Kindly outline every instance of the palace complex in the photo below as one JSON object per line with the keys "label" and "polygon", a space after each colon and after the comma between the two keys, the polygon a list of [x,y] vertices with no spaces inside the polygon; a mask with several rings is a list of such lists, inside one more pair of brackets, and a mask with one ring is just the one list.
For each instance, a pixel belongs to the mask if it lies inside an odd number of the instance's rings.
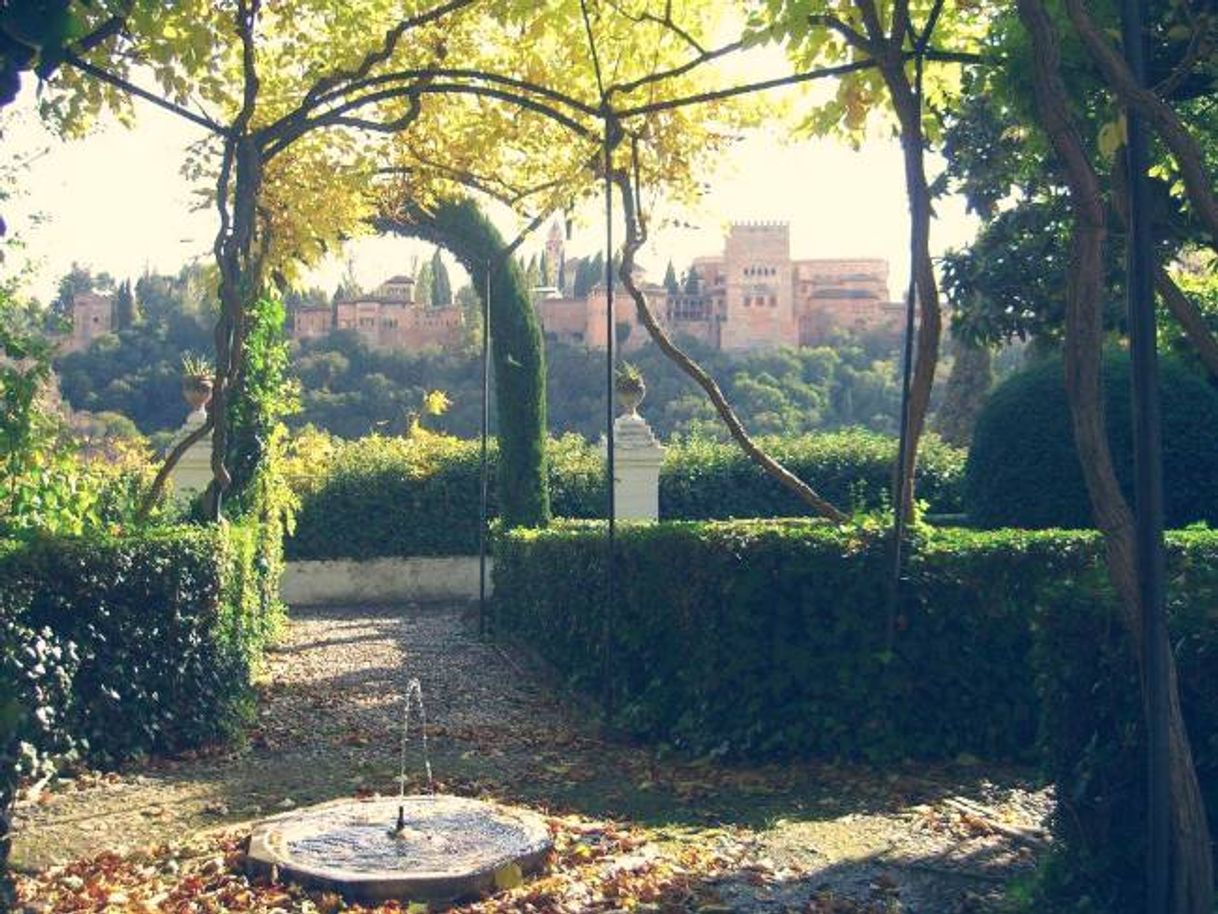
{"label": "palace complex", "polygon": [[[675,335],[693,337],[717,349],[739,352],[772,347],[818,345],[839,329],[898,334],[905,308],[889,298],[887,261],[879,259],[791,259],[789,224],[781,222],[744,222],[731,225],[722,255],[698,257],[678,292],[639,278],[639,284],[658,319]],[[326,306],[303,306],[294,311],[292,335],[295,339],[317,338],[337,329],[355,330],[373,347],[407,349],[458,345],[464,320],[460,308],[449,305],[434,307],[415,302],[411,278],[399,275],[385,282],[372,294]],[[585,295],[576,298],[573,287],[580,260],[564,258],[562,227],[555,221],[546,240],[546,258],[564,282],[535,289],[534,302],[546,337],[599,350],[606,346],[606,297],[603,281],[595,283]],[[648,339],[631,302],[619,289],[615,302],[618,339],[625,352],[639,347]]]}
{"label": "palace complex", "polygon": [[332,305],[303,305],[293,310],[291,334],[293,339],[301,340],[326,336],[333,330],[353,330],[373,348],[390,349],[453,348],[460,344],[464,321],[461,309],[454,305],[429,306],[416,302],[414,294],[415,281],[407,276],[399,275],[386,280],[373,293],[348,299],[339,299]]}
{"label": "palace complex", "polygon": [[[887,261],[879,259],[791,259],[789,224],[782,222],[744,222],[731,224],[722,254],[696,258],[679,289],[670,289],[646,280],[639,271],[637,280],[657,318],[677,337],[692,337],[718,350],[738,352],[782,346],[806,346],[824,343],[836,329],[899,334],[905,307],[889,298]],[[290,333],[295,341],[323,337],[335,330],[355,331],[374,349],[456,348],[464,336],[464,313],[457,304],[427,305],[415,300],[413,278],[399,274],[387,280],[372,292],[325,305],[299,305],[292,310]],[[588,267],[564,256],[562,227],[555,221],[546,240],[546,261],[562,281],[534,290],[534,302],[546,338],[600,350],[606,346],[606,297],[603,278],[592,282],[586,294],[576,297],[573,279]],[[85,292],[73,301],[73,332],[62,344],[68,352],[87,348],[94,338],[114,330],[114,305],[111,297]],[[617,338],[624,352],[639,348],[648,338],[627,295],[619,287],[615,299]]]}
{"label": "palace complex", "polygon": [[[639,280],[653,313],[673,335],[693,337],[719,350],[740,352],[782,346],[796,347],[822,344],[837,329],[899,334],[905,307],[889,298],[887,261],[879,259],[791,259],[789,225],[784,222],[744,222],[731,225],[722,255],[698,257],[690,268],[697,278],[684,282],[679,292]],[[598,284],[582,299],[565,296],[558,290],[550,290],[535,303],[545,332],[551,338],[602,350],[606,343],[606,298],[603,284]],[[647,330],[638,325],[636,311],[627,295],[615,294],[615,317],[622,349],[629,351],[644,344]],[[548,257],[560,236],[554,225],[547,248]]]}

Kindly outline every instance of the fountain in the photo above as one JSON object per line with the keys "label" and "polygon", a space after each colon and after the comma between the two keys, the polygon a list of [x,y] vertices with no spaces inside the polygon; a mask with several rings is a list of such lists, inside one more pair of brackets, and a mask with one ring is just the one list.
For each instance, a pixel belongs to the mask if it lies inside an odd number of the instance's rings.
{"label": "fountain", "polygon": [[391,900],[446,903],[494,890],[498,873],[524,874],[538,869],[553,844],[546,823],[536,814],[488,802],[434,793],[407,796],[405,767],[412,697],[418,705],[423,758],[429,792],[433,785],[425,731],[426,721],[419,680],[411,679],[407,686],[400,756],[398,796],[338,800],[281,814],[258,823],[251,836],[247,861],[251,873],[339,892],[351,900],[374,903]]}

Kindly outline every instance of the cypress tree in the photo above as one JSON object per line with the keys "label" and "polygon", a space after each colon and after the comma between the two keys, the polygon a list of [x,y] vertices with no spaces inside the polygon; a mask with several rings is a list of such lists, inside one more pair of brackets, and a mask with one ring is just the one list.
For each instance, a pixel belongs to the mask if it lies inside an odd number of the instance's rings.
{"label": "cypress tree", "polygon": [[429,307],[432,303],[433,275],[431,262],[427,260],[419,269],[415,279],[415,299],[418,304]]}
{"label": "cypress tree", "polygon": [[433,307],[448,306],[452,304],[452,290],[449,275],[441,257],[440,251],[437,246],[431,261],[431,293],[430,302]]}
{"label": "cypress tree", "polygon": [[589,262],[588,258],[581,258],[578,263],[575,272],[572,289],[572,294],[574,298],[581,299],[586,298],[590,285],[588,278],[589,274]]}
{"label": "cypress tree", "polygon": [[120,330],[129,329],[135,322],[137,318],[137,313],[135,301],[130,281],[126,280],[119,285],[115,294],[114,305],[116,328]]}
{"label": "cypress tree", "polygon": [[673,263],[670,258],[668,262],[663,282],[664,286],[669,294],[676,295],[681,290],[678,281]]}

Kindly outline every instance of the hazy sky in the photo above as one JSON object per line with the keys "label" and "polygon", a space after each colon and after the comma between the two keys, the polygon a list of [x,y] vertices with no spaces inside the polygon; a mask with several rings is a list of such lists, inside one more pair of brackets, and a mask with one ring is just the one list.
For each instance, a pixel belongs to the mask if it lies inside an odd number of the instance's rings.
{"label": "hazy sky", "polygon": [[[202,133],[149,105],[139,105],[136,129],[109,124],[82,141],[63,143],[42,129],[35,113],[31,86],[19,102],[6,109],[2,144],[9,159],[30,158],[28,170],[20,177],[21,195],[4,206],[9,229],[24,241],[34,270],[27,287],[45,301],[52,297],[57,280],[74,260],[122,278],[135,278],[146,269],[173,272],[194,257],[209,257],[216,221],[214,209],[197,210],[191,187],[180,174],[186,146]],[[768,219],[790,222],[793,257],[883,257],[890,261],[892,294],[898,298],[908,275],[906,247],[908,220],[899,149],[895,142],[873,142],[858,152],[829,141],[784,144],[775,136],[757,135],[736,145],[711,183],[714,190],[686,220],[698,228],[659,232],[639,258],[657,281],[670,257],[680,271],[695,255],[719,253],[728,221]],[[351,258],[361,284],[372,287],[391,274],[409,269],[413,256],[428,257],[431,249],[403,239],[373,238],[353,242],[343,254]],[[936,251],[966,243],[976,229],[958,200],[942,201],[931,239]],[[604,243],[600,210],[592,207],[579,219],[567,253],[579,256]],[[310,278],[330,291],[341,276],[344,259],[336,256]],[[500,229],[512,237],[520,228],[505,217]],[[530,249],[540,250],[546,232],[542,228]]]}

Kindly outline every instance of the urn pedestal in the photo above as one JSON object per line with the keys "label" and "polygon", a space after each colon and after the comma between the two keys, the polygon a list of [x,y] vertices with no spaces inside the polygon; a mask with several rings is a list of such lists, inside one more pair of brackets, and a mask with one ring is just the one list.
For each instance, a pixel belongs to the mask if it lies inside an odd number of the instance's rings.
{"label": "urn pedestal", "polygon": [[[626,520],[642,520],[655,521],[659,519],[658,500],[659,475],[665,449],[658,442],[648,424],[636,411],[637,399],[627,412],[614,421],[615,454],[614,493],[616,518]],[[606,449],[602,441],[602,453]]]}

